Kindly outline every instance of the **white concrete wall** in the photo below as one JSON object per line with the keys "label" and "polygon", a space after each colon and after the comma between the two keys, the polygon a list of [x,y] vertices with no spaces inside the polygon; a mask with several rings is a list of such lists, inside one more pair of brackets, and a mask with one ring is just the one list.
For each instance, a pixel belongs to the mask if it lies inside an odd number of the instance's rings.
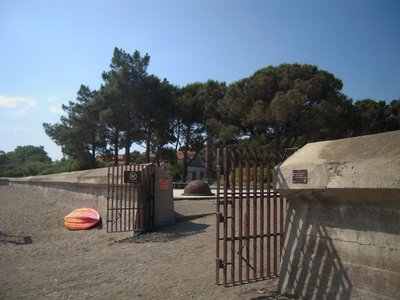
{"label": "white concrete wall", "polygon": [[292,294],[307,299],[400,299],[400,221],[399,192],[393,190],[382,193],[378,191],[358,191],[356,199],[352,190],[330,191],[326,190],[292,194],[288,203],[285,244],[283,253],[279,284],[281,292]]}
{"label": "white concrete wall", "polygon": [[[400,299],[400,131],[354,138],[308,144],[288,159],[276,169],[274,186],[287,200],[288,206],[285,230],[286,234],[279,283],[279,288],[282,293],[289,293],[305,299]],[[307,170],[307,179],[302,183],[296,180],[294,174],[299,170]]]}

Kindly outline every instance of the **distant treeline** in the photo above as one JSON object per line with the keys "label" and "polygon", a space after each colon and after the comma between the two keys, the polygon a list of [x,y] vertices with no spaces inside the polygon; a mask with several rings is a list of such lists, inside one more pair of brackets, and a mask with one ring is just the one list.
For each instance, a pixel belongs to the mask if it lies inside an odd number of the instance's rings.
{"label": "distant treeline", "polygon": [[332,74],[313,65],[303,64],[284,64],[260,69],[250,76],[228,85],[224,82],[212,80],[203,83],[197,82],[180,87],[147,72],[150,60],[149,54],[143,56],[136,50],[132,55],[115,47],[109,70],[102,73],[103,83],[96,91],[82,84],[75,99],[62,107],[66,114],[55,124],[43,124],[46,133],[61,147],[65,156],[78,162],[81,168],[92,168],[96,166],[96,156],[111,159],[118,157],[119,150],[125,149],[126,163],[131,159],[130,150],[133,143],[142,144],[146,152],[144,160],[149,162],[152,158],[158,162],[164,153],[174,153],[177,149],[201,151],[206,143],[214,148],[218,146],[264,147],[274,151],[292,147],[299,147],[309,142],[363,135],[400,129],[400,98],[390,102],[367,99],[354,101],[342,93],[343,82]]}
{"label": "distant treeline", "polygon": [[18,146],[14,151],[6,152],[0,150],[0,177],[15,177],[30,176],[42,174],[49,174],[65,172],[76,170],[80,168],[79,162],[72,159],[64,160],[53,162],[46,152],[43,146],[37,146],[28,145],[24,146]]}

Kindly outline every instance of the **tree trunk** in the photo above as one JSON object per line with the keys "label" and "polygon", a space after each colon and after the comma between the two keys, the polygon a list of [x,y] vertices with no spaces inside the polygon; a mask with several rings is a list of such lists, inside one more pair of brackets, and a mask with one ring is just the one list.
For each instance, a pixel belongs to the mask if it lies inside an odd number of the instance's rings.
{"label": "tree trunk", "polygon": [[155,159],[157,166],[160,166],[160,152],[162,148],[160,145],[157,145],[156,157]]}
{"label": "tree trunk", "polygon": [[279,151],[280,150],[281,138],[281,134],[278,128],[276,127],[278,126],[274,126],[274,143],[275,151]]}
{"label": "tree trunk", "polygon": [[92,145],[91,162],[91,168],[95,168],[96,166],[96,130],[94,129],[92,129],[92,137],[91,135],[92,141]]}
{"label": "tree trunk", "polygon": [[132,143],[131,140],[130,130],[128,129],[126,133],[125,140],[125,164],[128,165],[129,165],[130,161],[130,148]]}
{"label": "tree trunk", "polygon": [[131,144],[127,142],[125,145],[125,164],[128,165],[130,164],[130,150]]}
{"label": "tree trunk", "polygon": [[117,129],[114,134],[114,164],[117,165],[118,165],[118,161],[119,145],[119,130]]}
{"label": "tree trunk", "polygon": [[206,153],[206,177],[209,179],[213,177],[212,170],[212,145],[211,138],[208,134],[207,136],[207,140]]}
{"label": "tree trunk", "polygon": [[149,163],[150,163],[150,159],[151,143],[151,134],[150,129],[147,135],[146,142],[146,162]]}
{"label": "tree trunk", "polygon": [[188,166],[188,151],[187,146],[186,148],[183,152],[184,155],[183,160],[183,167],[182,182],[187,182]]}
{"label": "tree trunk", "polygon": [[191,129],[189,126],[187,129],[186,135],[185,146],[185,150],[183,151],[184,155],[183,162],[183,169],[182,182],[186,182],[187,181],[188,171],[188,153],[189,147],[190,133]]}

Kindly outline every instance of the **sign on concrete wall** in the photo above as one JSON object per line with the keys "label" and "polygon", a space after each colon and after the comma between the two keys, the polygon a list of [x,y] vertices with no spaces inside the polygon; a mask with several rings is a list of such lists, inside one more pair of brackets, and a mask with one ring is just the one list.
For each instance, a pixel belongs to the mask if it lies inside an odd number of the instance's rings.
{"label": "sign on concrete wall", "polygon": [[303,169],[301,170],[293,170],[292,177],[292,183],[295,184],[307,184],[308,177],[308,173],[307,169]]}

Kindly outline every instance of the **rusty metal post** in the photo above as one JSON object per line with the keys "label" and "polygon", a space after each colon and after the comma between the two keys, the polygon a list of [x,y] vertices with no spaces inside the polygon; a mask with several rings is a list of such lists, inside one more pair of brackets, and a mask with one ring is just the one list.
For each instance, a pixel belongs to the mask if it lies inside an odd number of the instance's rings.
{"label": "rusty metal post", "polygon": [[246,263],[246,281],[249,281],[250,277],[250,164],[247,152],[246,159],[246,202],[245,223],[245,227],[246,249],[246,257],[245,261]]}
{"label": "rusty metal post", "polygon": [[239,281],[241,284],[243,277],[242,279],[243,254],[243,174],[242,155],[240,151],[239,153],[239,262],[238,260],[239,266]]}
{"label": "rusty metal post", "polygon": [[220,260],[220,221],[221,217],[220,208],[220,178],[221,174],[220,155],[220,150],[218,147],[217,152],[217,164],[216,168],[217,178],[217,187],[216,214],[216,284],[219,285],[219,281],[220,265],[221,267]]}
{"label": "rusty metal post", "polygon": [[281,261],[281,259],[284,243],[284,223],[283,225],[284,217],[284,200],[282,196],[280,195],[279,194],[280,204],[280,246],[279,257],[279,261]]}
{"label": "rusty metal post", "polygon": [[274,251],[273,254],[273,258],[274,276],[278,276],[277,271],[277,229],[277,197],[275,191],[273,194],[273,204],[274,208],[273,212],[274,212],[273,218],[273,222],[274,228],[273,226],[274,234],[274,242],[273,247]]}
{"label": "rusty metal post", "polygon": [[271,273],[271,168],[269,160],[267,163],[267,216],[267,266],[267,277],[270,277]]}
{"label": "rusty metal post", "polygon": [[257,280],[257,224],[258,214],[257,205],[258,195],[257,174],[258,169],[257,162],[257,157],[256,153],[252,153],[253,165],[253,239],[253,280]]}
{"label": "rusty metal post", "polygon": [[231,224],[231,234],[230,238],[231,242],[231,281],[234,285],[235,281],[235,227],[235,223],[236,215],[235,208],[236,196],[235,192],[236,180],[236,165],[235,161],[236,157],[234,151],[230,149],[230,153],[231,159],[230,168],[229,172],[231,173]]}
{"label": "rusty metal post", "polygon": [[111,232],[112,230],[111,225],[112,227],[112,222],[110,225],[110,220],[112,220],[113,209],[114,193],[114,165],[112,164],[108,164],[108,183],[107,202],[107,232]]}
{"label": "rusty metal post", "polygon": [[261,239],[260,244],[260,276],[263,280],[264,276],[264,160],[261,160],[260,165],[260,235]]}
{"label": "rusty metal post", "polygon": [[224,182],[223,204],[223,217],[224,215],[223,232],[224,236],[223,241],[223,259],[224,263],[223,274],[224,284],[226,287],[227,283],[227,267],[228,263],[227,252],[228,254],[227,247],[227,242],[228,228],[227,224],[228,220],[228,197],[227,195],[228,191],[229,177],[229,173],[227,159],[227,148],[223,148],[223,160]]}

